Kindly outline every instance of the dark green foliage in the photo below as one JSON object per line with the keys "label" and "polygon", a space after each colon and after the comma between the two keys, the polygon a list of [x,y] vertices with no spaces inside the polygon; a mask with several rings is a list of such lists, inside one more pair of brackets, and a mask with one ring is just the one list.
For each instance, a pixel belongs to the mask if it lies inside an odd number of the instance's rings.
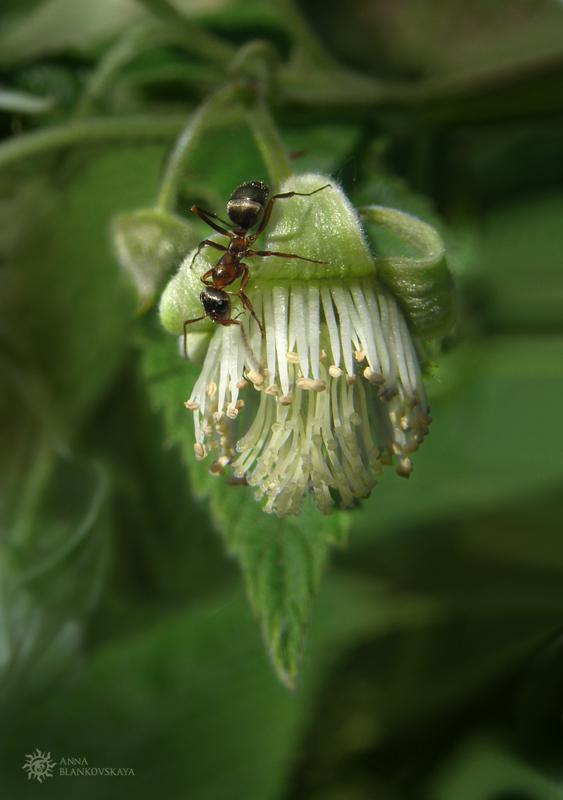
{"label": "dark green foliage", "polygon": [[[563,567],[561,528],[563,354],[561,154],[563,150],[560,2],[435,2],[304,4],[309,22],[336,55],[364,74],[343,73],[319,44],[287,24],[292,6],[256,1],[209,9],[198,23],[211,38],[207,60],[196,47],[160,46],[133,57],[98,100],[95,112],[125,126],[97,143],[40,149],[35,157],[11,161],[0,172],[0,689],[3,732],[0,756],[1,797],[183,798],[195,800],[544,800],[561,792]],[[111,221],[156,203],[167,153],[179,128],[210,90],[226,79],[227,53],[258,35],[269,39],[286,59],[299,47],[301,55],[280,71],[271,104],[296,171],[317,170],[335,175],[356,204],[385,204],[416,214],[440,229],[457,282],[461,307],[454,330],[429,351],[439,366],[428,383],[433,424],[408,483],[389,473],[357,508],[325,517],[307,503],[299,517],[280,519],[263,514],[249,486],[230,486],[193,457],[193,422],[184,405],[199,368],[180,359],[176,341],[159,327],[154,309],[135,317],[135,294],[111,251]],[[133,24],[173,13],[165,0],[134,4],[41,3],[7,2],[0,12],[0,78],[7,89],[54,97],[53,107],[14,113],[13,98],[0,102],[0,149],[15,146],[20,131],[44,133],[71,122],[85,82],[114,41]],[[223,215],[227,197],[243,180],[268,180],[267,171],[242,120],[224,118],[206,135],[188,164],[176,211],[205,236],[208,232],[188,211],[193,202]],[[63,777],[58,770],[62,758],[86,758],[89,767],[130,767],[136,777]],[[58,766],[40,787],[21,768],[35,748],[49,753]],[[386,247],[384,237],[370,230],[375,253]],[[146,125],[158,118],[164,127],[149,134]]]}

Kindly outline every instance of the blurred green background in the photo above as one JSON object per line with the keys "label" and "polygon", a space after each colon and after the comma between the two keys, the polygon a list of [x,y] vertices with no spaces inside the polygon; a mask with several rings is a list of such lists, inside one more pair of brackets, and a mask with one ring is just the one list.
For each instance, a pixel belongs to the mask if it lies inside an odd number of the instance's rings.
{"label": "blurred green background", "polygon": [[[0,10],[0,531],[1,797],[210,799],[215,800],[550,800],[563,796],[563,424],[563,4],[557,0],[354,0],[350,4],[305,0],[297,8],[284,0],[98,0],[4,0]],[[272,109],[298,170],[320,169],[340,180],[353,202],[391,204],[436,224],[446,243],[461,297],[457,326],[431,350],[439,368],[427,384],[434,423],[408,483],[388,473],[367,501],[326,521],[312,507],[282,524],[260,512],[249,490],[207,477],[206,465],[193,462],[191,421],[182,407],[198,369],[178,358],[176,342],[159,327],[154,309],[136,317],[134,292],[111,250],[111,219],[155,202],[166,156],[189,115],[226,74],[237,48],[257,38],[269,40],[284,65]],[[268,178],[245,125],[227,117],[206,136],[186,171],[178,213],[196,203],[221,213],[230,191],[243,180]],[[302,666],[295,692],[279,683],[262,643],[261,632],[279,672],[272,625],[282,609],[288,624],[289,659]],[[89,767],[132,767],[135,777],[71,777],[58,774],[61,759],[86,758]],[[131,55],[89,106],[83,101],[109,52]],[[40,787],[21,767],[37,748],[58,763]],[[147,45],[134,49],[137,26],[148,26]],[[165,35],[149,27],[157,22],[177,30]],[[328,543],[338,543],[323,570]]]}

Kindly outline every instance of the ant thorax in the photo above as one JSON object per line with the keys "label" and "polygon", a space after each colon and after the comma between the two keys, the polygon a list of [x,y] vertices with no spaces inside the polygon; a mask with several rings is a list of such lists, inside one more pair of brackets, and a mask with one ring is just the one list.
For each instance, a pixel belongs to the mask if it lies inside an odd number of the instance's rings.
{"label": "ant thorax", "polygon": [[250,237],[244,237],[244,231],[234,231],[233,233],[242,235],[237,235],[232,238],[228,246],[228,252],[233,255],[244,254],[248,249],[248,241]]}

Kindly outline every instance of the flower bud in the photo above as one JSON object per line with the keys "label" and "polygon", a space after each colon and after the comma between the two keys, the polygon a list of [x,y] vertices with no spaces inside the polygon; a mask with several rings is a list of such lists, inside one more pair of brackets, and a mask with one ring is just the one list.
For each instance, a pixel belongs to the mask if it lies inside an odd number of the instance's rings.
{"label": "flower bud", "polygon": [[[293,259],[273,258],[261,259],[252,267],[252,276],[256,283],[269,282],[302,282],[346,278],[375,276],[374,262],[357,214],[340,187],[330,177],[312,173],[302,175],[292,175],[281,187],[283,192],[296,191],[302,193],[317,192],[309,197],[296,196],[277,201],[273,210],[265,241],[266,249],[274,251],[299,254],[323,263],[314,263]],[[326,188],[318,192],[325,183]]]}
{"label": "flower bud", "polygon": [[113,227],[113,242],[115,251],[120,262],[137,290],[139,302],[139,313],[146,311],[152,304],[155,296],[169,273],[179,265],[187,252],[195,246],[198,237],[196,232],[183,218],[162,210],[150,208],[121,215],[115,219]]}
{"label": "flower bud", "polygon": [[[217,252],[208,248],[200,251],[193,250],[185,257],[179,269],[166,286],[160,300],[159,311],[161,321],[165,329],[171,333],[182,336],[185,321],[202,316],[203,312],[200,297],[203,285],[199,277],[212,267],[213,263],[217,260],[214,256]],[[200,321],[190,325],[189,334],[213,333],[214,327],[212,321],[206,317]]]}
{"label": "flower bud", "polygon": [[[187,339],[209,332],[209,345],[201,373],[185,405],[194,415],[196,459],[215,453],[209,472],[221,475],[229,463],[236,478],[245,479],[268,514],[298,514],[304,496],[311,491],[321,512],[328,514],[336,501],[344,508],[369,495],[386,467],[394,464],[397,475],[408,479],[413,469],[411,458],[423,442],[431,420],[411,330],[434,332],[451,320],[453,302],[443,248],[437,233],[421,221],[390,209],[369,209],[372,219],[401,236],[421,252],[420,258],[373,259],[357,214],[338,185],[329,177],[313,173],[290,177],[281,187],[265,231],[265,245],[255,245],[252,232],[245,251],[239,236],[227,262],[248,265],[242,297],[239,282],[245,270],[232,277],[229,299],[219,297],[216,301],[232,303],[228,316],[203,301],[201,276],[208,272],[209,286],[214,292],[212,268],[218,258],[209,245],[190,253],[163,293],[159,311],[165,328]],[[404,309],[394,295],[395,287]]]}

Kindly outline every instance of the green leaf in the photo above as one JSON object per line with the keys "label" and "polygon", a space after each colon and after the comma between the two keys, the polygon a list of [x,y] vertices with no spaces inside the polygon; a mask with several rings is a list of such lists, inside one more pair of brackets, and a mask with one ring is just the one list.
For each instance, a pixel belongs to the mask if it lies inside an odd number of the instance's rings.
{"label": "green leaf", "polygon": [[563,452],[563,436],[560,426],[550,425],[546,436],[546,420],[557,419],[563,389],[562,342],[556,337],[491,337],[482,343],[453,350],[441,356],[441,366],[435,378],[427,382],[433,424],[423,448],[413,457],[414,471],[408,484],[383,478],[354,520],[353,541],[368,544],[376,536],[388,536],[409,525],[423,525],[450,515],[488,507],[561,480],[563,469],[562,458],[553,455]]}
{"label": "green leaf", "polygon": [[113,222],[113,242],[116,255],[137,291],[139,299],[138,313],[144,311],[151,305],[158,290],[163,284],[169,273],[178,268],[189,251],[197,245],[197,233],[182,217],[154,208],[149,208],[118,216]]}
{"label": "green leaf", "polygon": [[44,697],[41,702],[18,709],[15,737],[4,737],[2,783],[7,795],[18,793],[15,786],[21,786],[21,798],[33,797],[34,781],[22,780],[21,765],[31,736],[46,744],[55,762],[71,755],[87,759],[89,765],[133,768],[134,778],[84,778],[60,777],[58,767],[52,780],[43,782],[47,797],[83,797],[87,781],[95,793],[100,791],[101,780],[105,798],[150,797],[157,795],[220,800],[275,800],[293,758],[293,753],[308,705],[308,696],[292,697],[279,686],[265,662],[242,595],[220,595],[132,637],[106,645],[95,654],[83,679],[65,692]]}
{"label": "green leaf", "polygon": [[[67,172],[57,185],[47,172],[37,178],[24,180],[16,188],[6,181],[0,225],[5,232],[6,264],[0,278],[0,312],[3,322],[1,334],[6,353],[4,371],[34,418],[43,418],[60,439],[68,439],[73,427],[93,405],[114,373],[124,355],[133,308],[132,293],[110,249],[109,222],[116,212],[128,210],[137,200],[154,198],[162,150],[158,146],[134,149],[107,149],[90,156],[77,167],[67,161]],[[41,402],[32,402],[37,383],[41,389]]]}
{"label": "green leaf", "polygon": [[544,800],[544,798],[557,797],[559,791],[554,782],[522,763],[520,759],[494,740],[491,736],[476,736],[468,738],[454,753],[453,758],[439,772],[429,788],[429,796],[439,800],[456,800],[460,798],[479,800],[495,797],[510,799]]}
{"label": "green leaf", "polygon": [[31,12],[31,10],[45,2],[45,0],[4,0],[0,8],[0,17],[3,25],[13,25]]}
{"label": "green leaf", "polygon": [[142,624],[187,603],[204,599],[237,583],[240,579],[234,560],[225,558],[223,543],[214,531],[207,503],[198,500],[189,488],[179,446],[164,446],[165,433],[161,415],[150,408],[148,396],[135,361],[126,365],[97,409],[81,439],[81,448],[92,453],[92,457],[108,466],[112,484],[112,513],[115,521],[113,543],[114,556],[110,580],[96,616],[95,632],[90,634],[97,642]]}
{"label": "green leaf", "polygon": [[[426,625],[432,615],[432,605],[412,596],[392,597],[374,582],[355,575],[328,576],[327,590],[319,601],[312,632],[312,657],[297,695],[292,696],[280,689],[267,667],[241,594],[219,594],[136,634],[105,645],[94,654],[84,674],[65,690],[35,698],[34,704],[16,704],[3,713],[13,735],[3,738],[0,757],[2,786],[11,787],[18,776],[13,768],[33,736],[48,744],[57,763],[71,751],[87,758],[90,767],[110,763],[134,768],[138,798],[153,797],[157,786],[167,795],[184,794],[196,800],[214,797],[235,800],[251,797],[269,800],[279,797],[300,754],[312,704],[329,668],[342,657],[343,651],[376,635],[396,634]],[[59,797],[63,786],[69,799],[84,791],[82,780],[71,783],[56,772],[53,781],[44,783],[48,797]],[[118,780],[107,783],[108,797],[129,797],[130,783]],[[20,787],[24,799],[33,788],[26,783]]]}
{"label": "green leaf", "polygon": [[76,656],[84,616],[98,600],[107,566],[107,517],[105,513],[108,490],[107,477],[99,465],[70,463],[54,458],[48,446],[36,453],[24,484],[15,500],[13,513],[2,524],[11,533],[0,549],[0,697],[23,689],[35,691],[49,685],[65,671]]}
{"label": "green leaf", "polygon": [[[58,764],[62,757],[86,758],[89,766],[131,767],[136,776],[105,781],[104,798],[130,798],[133,784],[138,800],[148,800],[156,795],[204,800],[276,800],[282,796],[303,749],[303,742],[318,690],[345,649],[366,640],[374,633],[389,633],[426,624],[429,608],[417,598],[390,598],[371,580],[341,575],[328,579],[328,590],[319,601],[311,644],[316,654],[297,693],[291,695],[279,685],[268,666],[242,593],[221,593],[127,637],[122,637],[97,649],[82,675],[63,691],[46,693],[31,703],[17,703],[4,710],[3,722],[12,733],[0,742],[0,780],[6,795],[30,800],[38,793],[33,781],[22,780],[21,764],[35,742],[41,742]],[[61,776],[56,769],[52,780],[43,782],[42,793],[48,798],[83,798],[86,784],[99,792],[99,777],[84,779]]]}
{"label": "green leaf", "polygon": [[349,518],[341,512],[327,518],[308,505],[298,517],[280,519],[263,513],[260,506],[253,498],[251,487],[226,485],[224,478],[208,475],[206,463],[197,463],[193,454],[193,429],[190,417],[183,405],[198,370],[179,359],[175,341],[160,334],[148,335],[146,328],[141,337],[144,369],[153,401],[163,412],[168,440],[180,443],[195,488],[201,497],[209,497],[214,520],[224,536],[228,548],[239,560],[245,579],[249,600],[259,621],[264,639],[279,678],[289,687],[295,687],[306,639],[311,603],[316,593],[331,544],[344,544]]}
{"label": "green leaf", "polygon": [[241,565],[251,605],[260,622],[262,634],[278,677],[290,688],[295,688],[306,641],[312,601],[316,594],[331,544],[341,544],[347,530],[347,517],[342,513],[324,519],[311,503],[298,517],[284,517],[280,519],[262,513],[260,506],[253,499],[250,492],[240,486],[228,494],[223,487],[212,488],[211,500],[215,518],[226,539],[229,549],[238,559]]}
{"label": "green leaf", "polygon": [[79,0],[45,0],[10,27],[3,31],[0,37],[0,50],[2,63],[27,60],[50,54],[67,48],[84,49],[90,48],[117,34],[128,26],[147,17],[147,12],[139,5],[122,0],[100,0],[95,7],[84,4]]}
{"label": "green leaf", "polygon": [[542,330],[547,331],[561,330],[561,254],[563,247],[563,231],[560,223],[563,215],[563,200],[559,188],[553,192],[528,195],[497,206],[489,214],[480,231],[481,257],[474,260],[474,271],[481,283],[481,289],[488,297],[487,314],[488,322],[498,329]]}
{"label": "green leaf", "polygon": [[0,110],[13,113],[32,114],[42,114],[52,109],[54,102],[53,98],[49,97],[42,97],[26,92],[10,89],[0,89]]}
{"label": "green leaf", "polygon": [[73,457],[77,433],[124,358],[134,302],[109,246],[109,219],[117,210],[127,210],[140,197],[154,199],[161,148],[106,150],[59,159],[57,180],[46,171],[33,178],[4,178],[0,214],[1,297],[0,304],[2,355],[0,360],[2,424],[0,430],[5,456],[2,463],[0,515],[5,536],[1,575],[4,609],[1,658],[6,692],[18,679],[41,682],[58,669],[59,656],[75,654],[82,617],[97,598],[105,567],[106,523],[97,527],[108,482],[87,460],[86,466]]}
{"label": "green leaf", "polygon": [[[371,547],[336,555],[335,563],[355,568],[355,579],[381,574],[389,587],[373,605],[388,617],[378,632],[373,626],[371,640],[339,663],[338,672],[325,687],[306,758],[302,759],[303,772],[322,777],[327,799],[339,776],[345,785],[368,754],[376,764],[370,772],[371,786],[389,780],[378,772],[379,757],[394,764],[401,781],[400,798],[419,797],[420,779],[437,765],[441,780],[443,766],[446,773],[456,739],[464,739],[468,730],[497,728],[499,713],[512,719],[510,726],[500,725],[499,736],[529,746],[525,756],[535,756],[540,764],[557,767],[560,757],[560,729],[559,700],[562,653],[559,632],[563,606],[561,592],[561,503],[555,484],[552,496],[527,497],[470,517],[466,510],[426,526],[412,526],[385,539],[374,538]],[[307,796],[305,781],[295,788],[295,797]],[[462,794],[444,791],[443,797],[466,797]],[[433,789],[420,797],[437,796]],[[486,792],[469,797],[492,797]],[[407,591],[412,597],[409,615]]]}
{"label": "green leaf", "polygon": [[[533,64],[543,56],[557,57],[561,50],[562,17],[558,4],[545,0],[523,5],[516,16],[512,0],[498,0],[494,3],[474,1],[463,4],[465,24],[460,28],[460,0],[440,0],[436,2],[420,4],[413,2],[370,8],[370,15],[364,14],[362,6],[343,8],[336,5],[325,8],[319,5],[310,11],[312,22],[322,29],[325,39],[337,55],[348,63],[372,73],[391,72],[392,77],[417,75],[473,78],[479,89],[484,75],[502,73],[509,68]],[[459,80],[452,90],[452,96],[459,92]],[[520,80],[520,95],[526,89]]]}

